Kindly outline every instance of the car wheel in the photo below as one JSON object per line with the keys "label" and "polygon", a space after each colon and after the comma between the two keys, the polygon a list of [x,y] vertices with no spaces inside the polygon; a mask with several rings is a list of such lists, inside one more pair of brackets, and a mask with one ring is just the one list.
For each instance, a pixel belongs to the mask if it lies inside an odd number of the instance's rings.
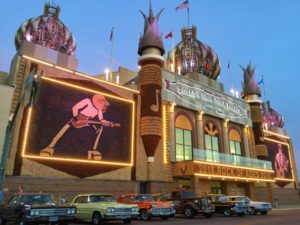
{"label": "car wheel", "polygon": [[93,215],[92,219],[92,223],[95,225],[100,225],[104,222],[103,221],[101,214],[99,212],[95,212]]}
{"label": "car wheel", "polygon": [[18,224],[21,225],[26,225],[27,224],[26,219],[26,215],[24,214],[22,214],[19,219]]}
{"label": "car wheel", "polygon": [[126,224],[130,224],[132,220],[130,219],[123,219],[123,223]]}
{"label": "car wheel", "polygon": [[255,215],[257,213],[254,207],[250,207],[249,212],[251,215]]}
{"label": "car wheel", "polygon": [[266,211],[262,211],[261,214],[263,215],[267,215],[268,212]]}
{"label": "car wheel", "polygon": [[168,220],[169,218],[169,216],[161,216],[161,219],[164,220]]}
{"label": "car wheel", "polygon": [[227,217],[232,216],[232,213],[230,209],[228,208],[224,210],[224,216]]}
{"label": "car wheel", "polygon": [[151,217],[150,216],[147,211],[148,210],[141,210],[140,212],[140,216],[141,220],[146,221],[146,220],[150,220]]}
{"label": "car wheel", "polygon": [[2,214],[0,214],[0,225],[5,225],[6,223],[6,222]]}
{"label": "car wheel", "polygon": [[211,218],[213,215],[213,213],[204,213],[204,217],[207,218]]}
{"label": "car wheel", "polygon": [[194,209],[190,206],[186,206],[184,209],[184,215],[186,218],[190,218],[190,219],[194,217],[195,215]]}

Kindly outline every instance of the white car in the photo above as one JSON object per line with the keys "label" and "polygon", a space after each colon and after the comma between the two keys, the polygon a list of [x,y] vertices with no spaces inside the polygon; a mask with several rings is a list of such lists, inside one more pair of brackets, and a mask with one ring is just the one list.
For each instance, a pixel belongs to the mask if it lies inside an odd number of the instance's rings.
{"label": "white car", "polygon": [[267,202],[264,202],[252,201],[249,197],[245,196],[227,196],[232,200],[234,200],[243,201],[247,203],[249,207],[249,214],[255,215],[256,214],[259,212],[260,213],[263,215],[265,215],[270,211],[272,210],[272,206],[271,203]]}

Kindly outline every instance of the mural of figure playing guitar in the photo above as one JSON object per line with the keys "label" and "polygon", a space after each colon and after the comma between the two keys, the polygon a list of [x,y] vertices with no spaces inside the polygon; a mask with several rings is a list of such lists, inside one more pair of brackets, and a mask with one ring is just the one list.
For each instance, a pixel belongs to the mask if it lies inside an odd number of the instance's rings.
{"label": "mural of figure playing guitar", "polygon": [[105,120],[103,115],[106,111],[110,104],[103,95],[99,94],[94,94],[90,100],[90,98],[86,98],[82,100],[75,104],[72,108],[72,112],[73,116],[59,131],[55,136],[47,147],[40,151],[40,156],[52,157],[55,151],[55,146],[57,143],[71,127],[78,129],[85,127],[91,127],[95,132],[95,138],[94,143],[92,149],[88,151],[87,158],[91,160],[102,160],[102,154],[97,149],[98,144],[104,127],[116,128],[121,126],[120,124]]}

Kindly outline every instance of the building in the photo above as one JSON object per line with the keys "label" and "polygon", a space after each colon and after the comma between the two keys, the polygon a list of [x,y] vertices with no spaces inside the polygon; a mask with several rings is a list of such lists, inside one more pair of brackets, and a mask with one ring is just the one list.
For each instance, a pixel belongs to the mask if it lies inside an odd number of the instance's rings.
{"label": "building", "polygon": [[[276,198],[283,203],[299,203],[297,173],[294,160],[292,142],[280,124],[269,122],[268,112],[260,99],[260,91],[254,78],[254,71],[250,65],[243,69],[244,76],[243,99],[224,94],[223,84],[217,81],[220,70],[218,57],[212,48],[198,40],[196,27],[182,29],[182,41],[164,58],[164,48],[157,22],[159,14],[155,16],[151,8],[148,16],[144,15],[145,21],[144,33],[140,40],[138,51],[140,70],[137,74],[122,68],[117,72],[94,78],[77,70],[78,61],[75,56],[76,44],[70,31],[59,19],[60,7],[46,3],[43,15],[30,19],[22,24],[16,35],[16,52],[9,75],[3,82],[6,86],[14,87],[8,105],[0,106],[9,110],[6,122],[2,127],[1,133],[6,133],[1,166],[6,169],[3,186],[13,193],[19,184],[24,186],[25,190],[46,192],[70,197],[83,192],[108,192],[118,195],[132,192],[151,193],[168,192],[177,188],[187,188],[199,195],[210,193],[222,193],[230,195],[244,194],[258,200],[267,200],[273,202]],[[3,130],[7,123],[9,114],[13,114],[7,130]],[[281,155],[274,154],[274,147],[281,147]]]}

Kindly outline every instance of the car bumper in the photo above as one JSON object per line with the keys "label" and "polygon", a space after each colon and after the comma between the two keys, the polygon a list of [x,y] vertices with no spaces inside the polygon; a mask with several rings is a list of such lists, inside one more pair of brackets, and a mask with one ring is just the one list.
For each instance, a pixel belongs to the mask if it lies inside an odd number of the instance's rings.
{"label": "car bumper", "polygon": [[29,222],[34,222],[45,223],[54,222],[67,221],[71,221],[75,219],[75,215],[73,216],[31,216],[27,215],[26,217],[26,221]]}
{"label": "car bumper", "polygon": [[273,209],[270,207],[258,207],[254,209],[258,212],[263,212],[270,211]]}
{"label": "car bumper", "polygon": [[153,210],[153,209],[149,211],[149,214],[153,217],[169,216],[171,216],[175,215],[176,212],[175,209],[171,208],[173,209],[167,208],[163,208],[165,209],[157,209]]}
{"label": "car bumper", "polygon": [[116,220],[131,219],[135,219],[137,218],[139,214],[137,213],[133,214],[108,214],[104,215],[104,220]]}
{"label": "car bumper", "polygon": [[246,213],[250,210],[249,209],[248,207],[234,207],[232,208],[231,209],[231,210],[233,213],[238,214]]}

